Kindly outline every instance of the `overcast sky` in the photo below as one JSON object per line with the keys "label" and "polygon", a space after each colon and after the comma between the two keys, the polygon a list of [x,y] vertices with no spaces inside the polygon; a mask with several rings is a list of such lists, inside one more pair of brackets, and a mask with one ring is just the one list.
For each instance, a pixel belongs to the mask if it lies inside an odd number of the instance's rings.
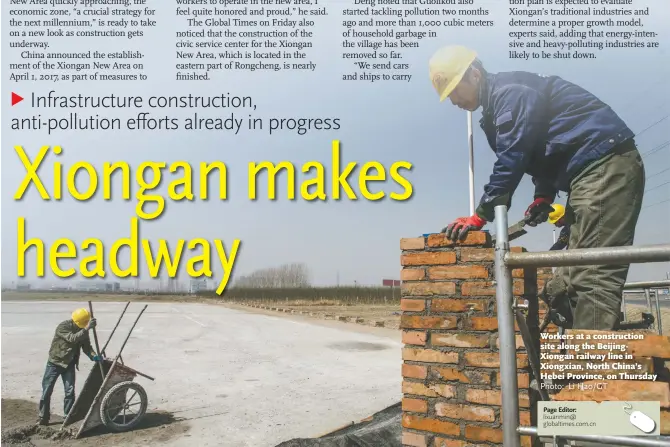
{"label": "overcast sky", "polygon": [[[143,161],[223,161],[229,166],[229,201],[169,203],[162,219],[140,222],[142,238],[175,240],[197,238],[222,239],[228,249],[235,238],[243,240],[234,274],[239,275],[258,269],[298,261],[309,266],[314,284],[351,283],[377,285],[384,278],[399,278],[399,239],[438,231],[456,217],[468,215],[468,163],[466,114],[447,102],[441,104],[429,81],[427,62],[434,51],[445,44],[466,44],[477,50],[487,69],[492,72],[520,70],[559,75],[586,88],[612,106],[636,133],[668,116],[668,10],[665,0],[636,0],[638,6],[650,5],[655,15],[646,21],[645,29],[660,32],[661,49],[602,51],[596,61],[508,60],[508,18],[505,2],[487,2],[499,26],[487,29],[444,29],[437,38],[422,40],[420,48],[404,51],[404,61],[411,63],[412,82],[343,82],[340,75],[354,69],[350,60],[341,60],[342,2],[327,2],[330,15],[319,23],[309,58],[317,64],[316,72],[220,73],[210,82],[174,82],[174,29],[184,27],[184,19],[174,17],[174,4],[157,11],[158,27],[149,30],[145,39],[57,40],[59,51],[143,49],[150,82],[129,83],[9,83],[7,73],[2,78],[2,268],[2,283],[15,281],[17,217],[26,217],[29,237],[39,237],[49,244],[62,236],[77,241],[97,236],[107,243],[128,235],[136,202],[104,202],[100,197],[84,204],[68,198],[60,202],[41,202],[34,187],[21,203],[12,199],[25,173],[12,146],[23,145],[33,159],[41,145],[61,145],[64,151],[59,160],[67,166],[84,159],[100,167],[103,162],[125,160],[135,166]],[[342,129],[297,135],[291,131],[269,135],[264,131],[242,131],[236,136],[224,131],[170,131],[61,132],[49,136],[44,132],[11,132],[8,119],[41,113],[43,117],[55,117],[70,111],[32,109],[28,100],[10,108],[11,90],[29,98],[32,92],[45,95],[53,88],[58,95],[114,93],[132,95],[205,95],[221,93],[253,96],[259,117],[340,118]],[[404,202],[331,201],[320,203],[259,200],[250,202],[246,192],[246,164],[250,161],[293,161],[297,166],[311,159],[323,162],[330,174],[331,140],[342,140],[343,161],[379,161],[387,167],[397,161],[409,161],[414,167],[407,176],[414,186],[414,198]],[[643,209],[637,228],[635,245],[668,242],[669,202]],[[480,197],[495,158],[477,125],[474,136],[476,157],[476,199]],[[642,154],[669,141],[668,119],[642,133],[637,139]],[[546,223],[516,242],[532,250],[546,250],[552,243],[552,227]],[[509,223],[519,220],[532,198],[532,183],[526,177],[514,196]],[[670,269],[667,263],[634,266],[629,280],[661,280]],[[648,177],[670,166],[670,151],[667,147],[644,157]],[[644,207],[670,198],[669,185],[650,190],[644,199]],[[229,114],[230,110],[170,110],[171,117],[183,118],[197,113],[211,117]],[[19,50],[9,48],[6,31],[2,35],[2,69],[18,56]],[[670,171],[649,178],[648,189],[670,180]],[[42,178],[51,182],[52,154],[43,165]],[[126,119],[137,111],[114,111],[107,114]],[[34,278],[35,258],[31,252],[27,265]],[[3,2],[3,26],[7,23],[8,2]],[[389,181],[383,189],[388,192],[401,190]],[[107,112],[76,109],[79,114]],[[476,125],[482,111],[474,113]]]}

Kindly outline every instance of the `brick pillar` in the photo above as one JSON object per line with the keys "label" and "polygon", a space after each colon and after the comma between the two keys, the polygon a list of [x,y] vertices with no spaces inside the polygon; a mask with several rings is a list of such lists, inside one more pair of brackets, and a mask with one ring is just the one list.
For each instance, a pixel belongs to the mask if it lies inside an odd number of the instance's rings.
{"label": "brick pillar", "polygon": [[[417,447],[429,446],[460,447],[471,445],[502,445],[500,376],[493,264],[493,251],[489,234],[484,232],[472,232],[465,241],[454,245],[441,234],[401,240],[402,317],[403,363],[402,407],[403,445]],[[532,425],[530,407],[537,397],[529,388],[530,370],[521,335],[517,334],[517,358],[521,421],[523,425]],[[513,271],[515,296],[537,296],[537,280],[533,269],[530,273],[521,269]],[[529,300],[528,325],[532,328],[539,348],[537,299]],[[530,438],[522,437],[522,445],[531,446]],[[516,246],[515,251],[524,250]]]}

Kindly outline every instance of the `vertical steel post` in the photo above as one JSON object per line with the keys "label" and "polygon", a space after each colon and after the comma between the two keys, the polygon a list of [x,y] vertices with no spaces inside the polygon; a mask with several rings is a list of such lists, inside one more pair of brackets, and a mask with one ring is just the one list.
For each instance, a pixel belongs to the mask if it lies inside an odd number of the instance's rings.
{"label": "vertical steel post", "polygon": [[502,411],[505,415],[502,426],[503,432],[503,447],[520,447],[520,436],[517,430],[519,426],[519,408],[516,351],[513,306],[513,288],[511,271],[505,264],[505,256],[509,251],[507,206],[498,204],[495,208],[496,237],[495,256],[495,272],[498,330],[500,345],[499,349],[502,398]]}
{"label": "vertical steel post", "polygon": [[654,289],[655,304],[656,308],[657,330],[659,335],[663,335],[662,322],[662,316],[660,306],[659,298],[659,294],[657,289]]}
{"label": "vertical steel post", "polygon": [[622,296],[622,302],[621,311],[623,315],[622,320],[622,322],[626,322],[627,321],[626,308],[626,293],[627,292],[623,291]]}
{"label": "vertical steel post", "polygon": [[650,291],[649,287],[644,289],[645,297],[649,313],[652,314],[652,305],[650,295]]}
{"label": "vertical steel post", "polygon": [[[556,244],[556,230],[554,227],[553,232],[553,244]],[[555,273],[557,268],[556,267],[552,267],[552,273]]]}
{"label": "vertical steel post", "polygon": [[469,195],[470,215],[475,215],[475,202],[474,179],[474,154],[473,131],[473,121],[472,112],[467,112],[468,122],[468,134],[469,156]]}

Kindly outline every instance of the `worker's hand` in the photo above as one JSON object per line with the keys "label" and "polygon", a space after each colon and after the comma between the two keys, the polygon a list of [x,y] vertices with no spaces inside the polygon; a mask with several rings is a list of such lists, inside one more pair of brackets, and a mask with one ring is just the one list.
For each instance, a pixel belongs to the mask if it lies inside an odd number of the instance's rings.
{"label": "worker's hand", "polygon": [[92,356],[91,360],[95,362],[99,362],[103,360],[103,357],[101,356],[96,355]]}
{"label": "worker's hand", "polygon": [[92,329],[96,327],[97,323],[95,318],[91,318],[89,322],[86,327],[86,330],[88,330]]}
{"label": "worker's hand", "polygon": [[548,198],[544,197],[537,197],[534,201],[527,209],[524,215],[524,220],[527,225],[534,227],[539,224],[547,221],[550,213],[554,211],[551,205],[552,201]]}
{"label": "worker's hand", "polygon": [[465,239],[469,231],[481,229],[487,222],[476,214],[469,217],[462,217],[457,219],[442,230],[442,232],[446,233],[446,237],[454,241]]}

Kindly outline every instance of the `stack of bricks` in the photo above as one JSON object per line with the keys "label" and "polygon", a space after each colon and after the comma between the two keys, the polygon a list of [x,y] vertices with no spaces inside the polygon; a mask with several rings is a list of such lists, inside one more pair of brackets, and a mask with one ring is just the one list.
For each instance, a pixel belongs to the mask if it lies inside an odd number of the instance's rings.
{"label": "stack of bricks", "polygon": [[[494,254],[489,233],[472,231],[464,241],[453,244],[441,234],[401,240],[402,317],[403,363],[402,406],[403,446],[416,446],[454,447],[503,445],[502,424],[503,416],[501,408],[501,386],[498,333],[493,265]],[[520,409],[520,424],[533,426],[537,395],[530,387],[530,370],[523,342],[515,323]],[[527,322],[539,349],[537,287],[546,277],[538,281],[535,269],[513,270],[515,296],[528,299]],[[522,437],[522,445],[531,446],[530,437]],[[524,251],[519,246],[511,251]]]}

